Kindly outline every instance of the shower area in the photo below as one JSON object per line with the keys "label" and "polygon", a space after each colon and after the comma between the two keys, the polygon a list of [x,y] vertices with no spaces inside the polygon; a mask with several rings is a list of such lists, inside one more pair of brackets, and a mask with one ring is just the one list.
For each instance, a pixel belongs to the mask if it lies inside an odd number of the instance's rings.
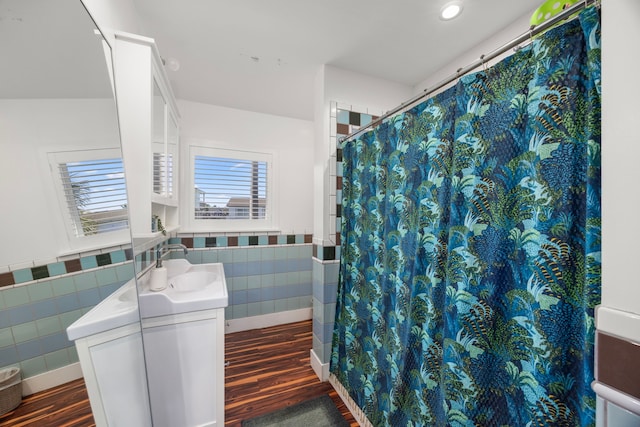
{"label": "shower area", "polygon": [[348,136],[339,146],[341,165],[338,249],[339,266],[335,317],[330,354],[330,381],[373,426],[587,426],[596,424],[596,396],[590,387],[594,377],[595,308],[600,302],[601,277],[600,90],[600,10],[592,6],[580,11],[578,16],[532,37],[528,44],[494,65],[484,64],[478,72],[461,76],[453,86]]}

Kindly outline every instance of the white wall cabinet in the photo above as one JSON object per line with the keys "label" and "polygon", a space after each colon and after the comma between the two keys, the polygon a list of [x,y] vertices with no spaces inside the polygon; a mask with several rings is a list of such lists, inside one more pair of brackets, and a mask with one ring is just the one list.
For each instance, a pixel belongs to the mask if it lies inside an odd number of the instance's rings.
{"label": "white wall cabinet", "polygon": [[179,115],[175,100],[158,51],[153,39],[127,33],[116,32],[114,51],[114,75],[125,170],[127,179],[130,219],[133,237],[151,237],[160,232],[154,228],[153,217],[157,216],[168,231],[178,228],[178,206],[177,181],[178,173]]}

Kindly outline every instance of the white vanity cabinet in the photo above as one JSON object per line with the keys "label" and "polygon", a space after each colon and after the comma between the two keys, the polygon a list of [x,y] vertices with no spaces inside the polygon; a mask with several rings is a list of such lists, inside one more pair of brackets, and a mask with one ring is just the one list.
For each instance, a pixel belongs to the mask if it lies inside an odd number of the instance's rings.
{"label": "white vanity cabinet", "polygon": [[144,335],[150,401],[154,427],[173,427],[177,426],[194,427],[224,427],[224,308],[142,319]]}
{"label": "white vanity cabinet", "polygon": [[153,39],[128,33],[116,32],[113,51],[114,59],[114,73],[125,170],[127,178],[131,227],[133,238],[141,237],[146,238],[159,234],[154,217],[159,218],[163,227],[168,231],[178,228],[178,196],[177,191],[179,140],[179,115],[176,103],[158,51]]}
{"label": "white vanity cabinet", "polygon": [[70,340],[75,342],[95,422],[97,427],[127,426],[152,427],[146,374],[140,320],[136,296],[135,280],[131,280],[121,287],[67,328],[67,335]]}

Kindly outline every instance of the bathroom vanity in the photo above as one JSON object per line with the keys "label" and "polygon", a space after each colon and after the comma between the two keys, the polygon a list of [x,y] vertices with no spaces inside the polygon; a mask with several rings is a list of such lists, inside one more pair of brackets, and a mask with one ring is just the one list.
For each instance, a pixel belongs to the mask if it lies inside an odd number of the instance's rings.
{"label": "bathroom vanity", "polygon": [[68,339],[75,341],[95,420],[97,426],[211,427],[224,425],[224,309],[228,304],[228,294],[223,266],[219,263],[193,265],[183,258],[164,261],[167,272],[167,286],[161,291],[152,291],[149,285],[150,273],[138,278],[138,300],[134,280],[129,281],[74,323],[67,330]]}
{"label": "bathroom vanity", "polygon": [[75,342],[96,426],[152,426],[150,413],[140,321],[136,296],[135,280],[132,279],[67,328],[68,339]]}
{"label": "bathroom vanity", "polygon": [[156,427],[190,426],[224,426],[224,309],[228,304],[228,294],[223,265],[218,263],[192,265],[186,259],[172,259],[162,262],[167,271],[167,283],[163,290],[155,291],[150,289],[150,274],[145,275],[148,279],[139,281],[139,300],[145,348],[145,355],[153,420]]}

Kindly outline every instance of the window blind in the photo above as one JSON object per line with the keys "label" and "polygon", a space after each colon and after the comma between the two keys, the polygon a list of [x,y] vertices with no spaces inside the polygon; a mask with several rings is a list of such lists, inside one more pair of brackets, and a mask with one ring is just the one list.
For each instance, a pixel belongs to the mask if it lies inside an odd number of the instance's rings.
{"label": "window blind", "polygon": [[153,189],[154,193],[167,197],[173,197],[173,155],[170,153],[166,154],[162,153],[153,153]]}
{"label": "window blind", "polygon": [[127,198],[123,164],[120,158],[106,159],[60,163],[59,170],[71,223],[74,227],[76,236],[85,236],[99,234],[128,228]]}
{"label": "window blind", "polygon": [[195,219],[221,219],[232,220],[236,219],[251,220],[265,219],[267,215],[268,198],[267,191],[268,175],[267,177],[268,163],[264,161],[196,155],[194,159],[195,209],[194,208]]}

